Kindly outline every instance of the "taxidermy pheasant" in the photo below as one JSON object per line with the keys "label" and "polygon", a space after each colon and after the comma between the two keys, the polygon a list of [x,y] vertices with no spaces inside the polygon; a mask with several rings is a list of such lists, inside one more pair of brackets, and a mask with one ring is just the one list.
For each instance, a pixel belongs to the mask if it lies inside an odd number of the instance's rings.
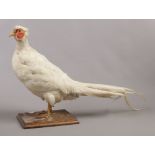
{"label": "taxidermy pheasant", "polygon": [[59,68],[50,62],[45,56],[41,55],[38,51],[31,47],[28,41],[28,28],[21,26],[15,26],[13,30],[10,35],[14,37],[17,43],[15,51],[13,55],[12,62],[13,69],[20,81],[24,83],[24,84],[31,92],[47,102],[48,104],[48,117],[50,117],[52,113],[52,107],[57,103],[63,100],[70,100],[75,99],[81,96],[93,96],[107,98],[113,98],[115,99],[123,96],[126,102],[132,109],[137,110],[131,106],[127,99],[127,94],[133,94],[137,93],[134,90],[126,88],[100,84],[84,83],[76,81],[72,79],[65,73]]}

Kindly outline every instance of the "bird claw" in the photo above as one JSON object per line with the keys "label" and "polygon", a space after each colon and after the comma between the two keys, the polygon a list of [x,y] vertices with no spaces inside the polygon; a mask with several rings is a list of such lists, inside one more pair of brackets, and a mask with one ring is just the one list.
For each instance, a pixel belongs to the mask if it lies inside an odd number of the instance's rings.
{"label": "bird claw", "polygon": [[48,121],[54,120],[53,119],[52,114],[47,114],[47,116],[46,117]]}

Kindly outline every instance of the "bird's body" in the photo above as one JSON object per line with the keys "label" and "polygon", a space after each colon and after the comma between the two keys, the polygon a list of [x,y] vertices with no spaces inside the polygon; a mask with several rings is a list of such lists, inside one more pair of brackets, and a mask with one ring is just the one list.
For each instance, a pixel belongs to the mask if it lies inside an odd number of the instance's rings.
{"label": "bird's body", "polygon": [[21,26],[16,26],[15,31],[15,37],[17,41],[17,45],[14,54],[13,53],[12,64],[13,68],[17,76],[32,93],[47,101],[50,105],[54,106],[54,104],[63,100],[68,100],[77,98],[80,96],[93,96],[111,98],[115,98],[123,96],[126,97],[126,94],[130,93],[133,94],[136,92],[132,90],[127,88],[99,84],[83,83],[79,82],[72,79],[65,73],[59,68],[50,62],[46,57],[42,55],[36,50],[31,47],[28,42],[27,35],[25,34],[24,38],[20,39],[21,34],[19,34],[18,34],[17,30],[22,30],[26,33],[27,29]]}
{"label": "bird's body", "polygon": [[69,94],[72,90],[73,81],[60,69],[56,66],[50,62],[49,62],[47,58],[40,54],[27,43],[21,48],[16,48],[15,52],[14,52],[12,60],[12,64],[13,68],[16,73],[17,76],[32,93],[42,98],[44,98],[45,93],[54,93],[61,94],[65,95]]}

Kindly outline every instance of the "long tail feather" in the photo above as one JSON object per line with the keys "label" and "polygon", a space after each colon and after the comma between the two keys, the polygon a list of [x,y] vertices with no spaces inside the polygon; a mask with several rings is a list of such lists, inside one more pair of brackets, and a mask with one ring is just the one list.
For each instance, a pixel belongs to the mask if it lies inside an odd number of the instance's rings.
{"label": "long tail feather", "polygon": [[132,106],[132,105],[129,101],[126,95],[124,97],[126,103],[131,109],[137,111],[145,109],[143,108],[139,109]]}
{"label": "long tail feather", "polygon": [[124,97],[126,104],[133,110],[141,110],[143,109],[134,108],[130,102],[129,101],[127,97],[127,94],[134,94],[140,96],[144,98],[145,97],[140,94],[139,94],[133,90],[128,88],[122,87],[113,86],[100,84],[84,83],[76,82],[80,87],[81,88],[77,90],[80,90],[79,94],[85,96],[95,96],[99,97],[110,98],[117,99],[121,97]]}
{"label": "long tail feather", "polygon": [[133,90],[128,88],[122,87],[113,86],[109,85],[100,84],[86,83],[78,83],[81,85],[89,88],[101,90],[106,91],[114,92],[121,93],[125,93],[132,94],[137,93]]}

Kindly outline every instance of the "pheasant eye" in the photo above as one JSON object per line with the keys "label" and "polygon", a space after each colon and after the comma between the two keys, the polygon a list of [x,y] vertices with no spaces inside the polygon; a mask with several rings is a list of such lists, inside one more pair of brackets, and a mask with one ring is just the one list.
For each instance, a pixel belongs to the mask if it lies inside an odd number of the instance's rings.
{"label": "pheasant eye", "polygon": [[16,29],[15,32],[15,33],[20,32],[22,31],[20,29]]}

